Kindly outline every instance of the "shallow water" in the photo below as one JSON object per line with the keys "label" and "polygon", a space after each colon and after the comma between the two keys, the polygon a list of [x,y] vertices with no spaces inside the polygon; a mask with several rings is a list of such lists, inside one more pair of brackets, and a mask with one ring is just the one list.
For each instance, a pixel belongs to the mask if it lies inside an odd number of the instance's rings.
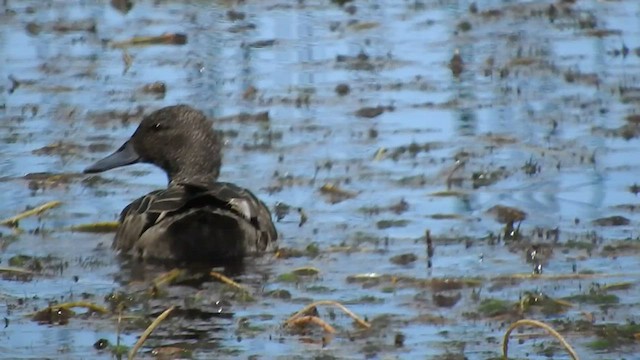
{"label": "shallow water", "polygon": [[[134,130],[142,114],[174,103],[189,103],[216,118],[227,139],[222,177],[253,190],[272,208],[279,202],[304,209],[309,221],[300,226],[296,210],[277,223],[282,247],[304,250],[310,243],[319,246],[319,255],[286,258],[269,256],[253,261],[232,277],[252,288],[255,302],[238,301],[216,282],[168,287],[166,296],[133,305],[129,311],[151,317],[171,305],[229,315],[197,319],[176,315],[159,328],[141,351],[149,357],[152,348],[171,345],[191,349],[194,358],[364,358],[455,358],[484,359],[499,356],[505,326],[521,316],[548,322],[593,319],[594,324],[637,322],[638,236],[635,185],[640,163],[637,125],[626,117],[639,111],[640,7],[634,0],[600,1],[571,2],[477,1],[477,13],[469,1],[354,1],[341,6],[328,2],[241,2],[135,1],[128,13],[100,1],[5,1],[0,7],[0,164],[0,218],[58,199],[64,205],[19,223],[24,232],[11,241],[13,229],[3,229],[0,267],[19,254],[53,258],[43,271],[29,281],[0,280],[0,311],[9,323],[0,333],[0,355],[5,358],[112,358],[111,352],[94,350],[93,344],[102,337],[115,344],[118,331],[117,316],[76,316],[66,325],[39,325],[29,315],[53,302],[86,299],[101,304],[112,291],[139,292],[160,269],[133,270],[117,258],[110,248],[112,234],[73,233],[65,229],[72,225],[113,220],[128,201],[167,184],[164,174],[146,164],[115,170],[88,181],[80,170],[118,147]],[[547,314],[534,310],[521,315],[473,316],[483,299],[500,299],[516,304],[525,292],[541,292],[556,299],[590,292],[590,287],[628,281],[630,288],[607,293],[617,295],[618,303],[577,303],[562,313]],[[281,328],[286,318],[312,300],[335,299],[374,323],[374,330],[362,333],[346,316],[330,317],[324,308],[319,314],[339,331],[324,347],[319,329],[300,332]],[[584,358],[629,358],[640,349],[631,339],[604,350],[594,350],[595,331],[559,330]],[[519,240],[493,241],[505,228],[487,211],[498,204],[526,211]],[[512,356],[540,360],[556,342],[545,336],[511,342]],[[187,34],[187,44],[114,47],[113,42],[166,33]],[[442,292],[438,286],[417,286],[404,279],[480,278],[479,286]],[[536,245],[554,252],[541,262],[544,278],[504,280],[504,276],[533,273],[534,264],[526,261],[527,250]],[[321,274],[292,283],[278,281],[278,277],[302,266],[317,267]],[[330,182],[354,195],[335,203],[319,189]],[[224,116],[269,111],[269,122],[238,122]],[[132,347],[144,327],[124,327],[120,342]],[[630,221],[622,226],[597,226],[592,220],[621,215]],[[436,252],[428,269],[424,231],[431,231]],[[166,94],[149,94],[141,88],[158,80],[166,83]],[[456,77],[448,63],[457,50],[463,58],[463,71]],[[437,294],[462,295],[454,306],[441,306],[434,298]],[[393,256],[409,253],[417,255],[417,261],[404,265],[389,261]],[[358,109],[383,106],[383,113],[372,118],[358,116]],[[291,299],[269,298],[268,292],[280,289],[290,291]],[[34,173],[68,174],[64,180],[41,176],[34,180]],[[335,93],[337,84],[347,84],[351,91],[343,97]],[[398,213],[389,208],[404,199],[409,208]],[[374,278],[363,283],[347,280],[360,273]],[[558,241],[537,231],[559,230]],[[403,346],[393,345],[397,332],[406,336]],[[552,358],[569,358],[556,347]],[[230,10],[243,14],[245,19],[231,19]],[[577,272],[597,274],[593,277],[570,277]],[[534,166],[533,175],[525,172],[527,161]],[[478,175],[494,177],[481,185]]]}

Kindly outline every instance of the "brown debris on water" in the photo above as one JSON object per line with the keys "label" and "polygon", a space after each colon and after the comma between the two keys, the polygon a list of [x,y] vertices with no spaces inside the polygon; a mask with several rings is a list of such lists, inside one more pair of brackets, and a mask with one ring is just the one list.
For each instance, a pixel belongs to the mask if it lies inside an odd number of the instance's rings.
{"label": "brown debris on water", "polygon": [[379,206],[363,207],[357,210],[367,215],[377,215],[386,212],[390,212],[399,215],[405,212],[409,209],[409,203],[403,198],[396,203],[386,206]]}
{"label": "brown debris on water", "polygon": [[109,110],[98,112],[89,112],[86,117],[88,119],[94,123],[101,126],[111,126],[115,122],[125,125],[131,122],[137,122],[141,120],[144,113],[145,108],[141,106],[137,106],[133,109],[127,110],[118,111],[120,110]]}
{"label": "brown debris on water", "polygon": [[350,88],[348,84],[342,83],[340,84],[338,84],[335,88],[335,92],[340,96],[345,96],[349,94],[350,92]]}
{"label": "brown debris on water", "polygon": [[244,90],[244,91],[242,95],[242,98],[247,101],[251,101],[255,100],[259,92],[257,88],[255,86],[251,85]]}
{"label": "brown debris on water", "polygon": [[32,150],[33,155],[45,155],[49,156],[54,155],[65,156],[69,156],[78,154],[82,151],[83,147],[81,145],[74,143],[60,140],[45,146],[38,149]]}
{"label": "brown debris on water", "polygon": [[44,309],[39,311],[32,315],[32,320],[41,323],[64,325],[68,323],[71,317],[75,316],[75,313],[70,309],[75,308],[84,308],[93,313],[104,314],[102,315],[109,313],[108,309],[96,304],[82,301],[70,302],[56,305],[52,305]]}
{"label": "brown debris on water", "polygon": [[356,111],[355,114],[356,116],[364,118],[373,118],[378,116],[385,112],[386,109],[387,111],[387,107],[379,106],[375,106],[377,107],[364,107]]}
{"label": "brown debris on water", "polygon": [[27,180],[29,189],[35,192],[42,190],[62,188],[68,187],[73,181],[82,175],[76,174],[66,174],[48,173],[44,172],[42,173],[30,173],[24,176],[24,180]]}
{"label": "brown debris on water", "polygon": [[185,359],[192,358],[192,352],[188,349],[180,347],[174,346],[163,346],[154,348],[151,352],[151,355],[158,359]]}
{"label": "brown debris on water", "polygon": [[509,176],[509,172],[503,167],[494,170],[488,171],[482,171],[474,172],[471,177],[473,188],[476,189],[483,187],[490,186],[505,178]]}
{"label": "brown debris on water", "polygon": [[261,123],[269,121],[269,111],[263,111],[253,114],[244,112],[234,115],[216,118],[216,122],[254,122]]}
{"label": "brown debris on water", "polygon": [[454,77],[458,78],[464,69],[464,63],[461,55],[460,54],[458,49],[456,49],[448,65]]}
{"label": "brown debris on water", "polygon": [[96,33],[96,25],[95,21],[91,20],[80,20],[82,21],[68,22],[56,22],[50,25],[46,25],[53,31],[58,32],[85,32]]}
{"label": "brown debris on water", "polygon": [[297,312],[284,322],[284,326],[288,327],[296,323],[296,319],[300,318],[302,316],[306,316],[305,314],[310,310],[315,308],[321,305],[327,305],[336,307],[341,310],[354,320],[358,325],[364,328],[370,328],[371,324],[358,316],[343,305],[338,302],[330,300],[320,300],[312,303],[306,306],[302,309]]}
{"label": "brown debris on water", "polygon": [[623,226],[628,225],[630,224],[630,220],[623,216],[615,215],[613,216],[605,217],[593,220],[592,222],[594,225],[606,227],[609,226]]}
{"label": "brown debris on water", "polygon": [[119,226],[119,222],[115,221],[109,222],[102,222],[83,224],[72,226],[68,230],[76,232],[99,233],[106,233],[115,232]]}
{"label": "brown debris on water", "polygon": [[277,40],[273,39],[269,39],[267,40],[258,40],[245,45],[244,46],[252,48],[262,48],[274,46],[276,43],[277,45]]}
{"label": "brown debris on water", "polygon": [[409,220],[403,219],[384,219],[376,222],[376,227],[379,229],[385,229],[399,227],[404,227],[408,225],[409,224]]}
{"label": "brown debris on water", "polygon": [[339,64],[344,64],[348,69],[355,70],[371,71],[375,70],[376,66],[370,61],[372,60],[365,52],[360,52],[357,56],[339,55],[336,56],[336,62]]}
{"label": "brown debris on water", "polygon": [[229,20],[233,21],[244,20],[247,14],[241,11],[237,11],[233,9],[231,9],[227,11],[226,15]]}
{"label": "brown debris on water", "polygon": [[159,315],[149,326],[143,333],[129,353],[127,358],[130,360],[134,359],[138,351],[142,346],[149,336],[160,324],[163,321],[167,318],[176,307],[172,306],[166,310]]}
{"label": "brown debris on water", "polygon": [[0,277],[4,280],[13,280],[26,282],[32,280],[36,273],[30,270],[18,267],[0,267]]}
{"label": "brown debris on water", "polygon": [[414,262],[418,259],[417,255],[416,255],[412,253],[405,253],[407,254],[402,254],[394,256],[390,258],[390,262],[394,264],[399,265],[405,266],[410,264]]}
{"label": "brown debris on water", "polygon": [[142,92],[146,93],[153,94],[163,97],[166,93],[166,84],[161,81],[158,81],[144,85],[141,89]]}
{"label": "brown debris on water", "polygon": [[495,205],[486,211],[487,214],[493,216],[498,223],[505,224],[524,221],[527,216],[526,212],[516,208],[507,206],[499,205]]}
{"label": "brown debris on water", "polygon": [[113,8],[126,15],[129,11],[131,11],[135,3],[131,0],[111,0],[110,3]]}
{"label": "brown debris on water", "polygon": [[451,308],[457,304],[462,297],[462,294],[459,292],[452,292],[454,293],[446,292],[439,292],[432,295],[432,299],[435,305],[439,307],[447,308]]}
{"label": "brown debris on water", "polygon": [[332,334],[336,332],[335,328],[317,316],[312,316],[309,315],[305,316],[300,316],[287,322],[287,327],[297,327],[304,326],[308,324],[314,324],[321,327],[325,332]]}
{"label": "brown debris on water", "polygon": [[62,205],[62,201],[52,201],[47,203],[46,203],[35,208],[25,211],[19,214],[9,218],[3,219],[5,220],[0,220],[0,225],[12,227],[18,227],[18,222],[23,219],[32,216],[40,215],[48,210]]}
{"label": "brown debris on water", "polygon": [[145,36],[135,37],[128,40],[115,42],[111,42],[110,45],[115,48],[124,48],[136,46],[164,45],[185,45],[187,42],[187,35],[179,33],[171,33],[157,36]]}
{"label": "brown debris on water", "polygon": [[325,195],[330,203],[334,204],[350,199],[355,198],[358,194],[355,192],[345,190],[341,188],[337,185],[332,183],[328,183],[323,185],[320,189],[321,194]]}
{"label": "brown debris on water", "polygon": [[545,330],[559,341],[561,344],[567,351],[574,360],[578,360],[579,357],[571,345],[565,340],[563,336],[550,326],[542,322],[536,320],[528,319],[521,319],[511,324],[505,332],[503,339],[502,355],[505,360],[508,359],[508,348],[509,338],[512,331],[518,327],[527,326],[539,327]]}

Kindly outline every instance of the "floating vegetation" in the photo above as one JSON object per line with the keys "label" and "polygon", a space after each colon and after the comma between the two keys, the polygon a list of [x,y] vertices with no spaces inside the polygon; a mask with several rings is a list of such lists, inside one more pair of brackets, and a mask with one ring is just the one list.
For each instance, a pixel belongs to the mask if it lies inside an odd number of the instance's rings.
{"label": "floating vegetation", "polygon": [[594,350],[601,351],[612,351],[622,346],[632,344],[636,342],[640,339],[640,324],[636,324],[635,322],[630,321],[626,323],[610,323],[593,326],[598,339],[589,343],[589,347]]}
{"label": "floating vegetation", "polygon": [[566,300],[574,302],[590,304],[599,305],[610,305],[619,303],[619,298],[617,295],[608,293],[612,288],[601,287],[595,284],[593,284],[586,293],[574,295],[565,298]]}
{"label": "floating vegetation", "polygon": [[0,267],[0,274],[3,280],[8,280],[27,281],[31,281],[36,274],[33,271],[21,268],[11,267]]}
{"label": "floating vegetation", "polygon": [[[0,233],[0,293],[6,334],[33,334],[35,339],[48,339],[34,346],[17,335],[3,339],[3,357],[126,358],[141,334],[158,315],[177,305],[132,356],[139,358],[348,358],[501,359],[502,335],[511,322],[527,316],[550,323],[562,335],[570,334],[584,359],[635,357],[640,338],[636,315],[640,244],[635,226],[640,223],[640,181],[636,181],[640,132],[640,87],[634,75],[640,55],[637,37],[637,0],[472,1],[450,16],[450,1],[365,2],[338,0],[323,5],[313,2],[224,2],[212,9],[208,2],[67,1],[47,3],[4,1],[0,37],[28,43],[34,51],[7,52],[1,85],[0,120],[4,155],[2,185],[6,217],[53,199],[63,199],[64,206],[39,216],[8,222]],[[103,177],[78,173],[93,158],[108,152],[161,102],[200,102],[225,138],[222,179],[235,179],[272,206],[280,240],[276,254],[247,258],[243,264],[218,264],[213,275],[211,266],[188,263],[178,270],[111,250],[108,242],[118,223],[97,223],[87,218],[97,210],[106,218],[115,217],[124,204],[165,182],[149,168],[117,171]],[[511,334],[511,352],[523,358],[571,358],[544,330],[517,328]],[[309,309],[281,327],[294,311],[318,298],[338,300],[372,326],[364,328],[335,307]],[[110,311],[105,316],[84,308],[55,308],[56,304],[74,301],[101,304]],[[52,306],[41,314],[42,327],[25,316]],[[488,214],[484,211],[495,205],[510,207]],[[78,332],[97,333],[88,343]],[[151,31],[162,36],[138,37]]]}
{"label": "floating vegetation", "polygon": [[417,255],[416,255],[412,253],[408,253],[406,254],[402,254],[394,256],[389,260],[394,264],[399,265],[406,265],[410,264],[414,262],[418,259]]}
{"label": "floating vegetation", "polygon": [[409,209],[409,203],[403,198],[398,202],[394,204],[387,206],[382,207],[378,206],[366,207],[360,208],[359,211],[368,215],[376,215],[385,212],[391,212],[397,214],[401,214],[405,212]]}
{"label": "floating vegetation", "polygon": [[510,302],[504,300],[496,299],[484,299],[480,304],[478,308],[478,312],[485,317],[494,317],[510,313],[514,311],[514,304]]}
{"label": "floating vegetation", "polygon": [[162,312],[147,328],[140,337],[134,346],[131,350],[128,355],[128,359],[130,360],[134,359],[138,351],[143,345],[149,336],[160,324],[163,321],[168,317],[175,308],[175,306],[171,306],[171,307]]}
{"label": "floating vegetation", "polygon": [[[284,326],[287,327],[301,323],[297,320],[301,317],[307,317],[307,313],[312,310],[321,305],[327,305],[336,307],[341,310],[354,320],[357,324],[364,328],[370,328],[371,324],[364,320],[348,309],[343,305],[338,302],[329,300],[323,300],[314,302],[306,306],[302,309],[297,312],[284,322]],[[331,332],[335,332],[335,330],[332,326],[327,327],[325,322],[321,320],[319,321],[310,318],[301,322],[311,322],[322,326],[325,331]]]}
{"label": "floating vegetation", "polygon": [[386,229],[396,227],[403,227],[410,223],[408,222],[410,221],[402,219],[399,219],[395,220],[380,220],[376,222],[376,227],[379,229]]}
{"label": "floating vegetation", "polygon": [[208,273],[210,277],[223,283],[229,286],[233,289],[239,292],[241,296],[240,300],[245,301],[255,301],[251,294],[251,291],[228,277],[216,271],[212,271]]}
{"label": "floating vegetation", "polygon": [[115,48],[125,48],[135,46],[163,45],[183,45],[187,43],[187,35],[179,33],[173,33],[169,34],[164,34],[159,36],[137,37],[128,40],[116,42],[111,42],[110,45]]}
{"label": "floating vegetation", "polygon": [[629,225],[631,221],[627,218],[622,216],[617,215],[613,215],[615,216],[612,216],[601,218],[594,220],[593,221],[594,224],[598,226],[620,226]]}
{"label": "floating vegetation", "polygon": [[93,313],[103,314],[107,314],[109,310],[99,305],[93,303],[81,301],[76,302],[71,302],[52,305],[44,309],[39,311],[32,315],[32,320],[41,323],[56,324],[63,325],[68,323],[70,318],[76,314],[70,309],[75,308],[84,308]]}
{"label": "floating vegetation", "polygon": [[3,219],[5,220],[0,220],[0,225],[12,227],[18,227],[18,222],[23,219],[33,216],[40,215],[46,211],[59,206],[63,203],[60,201],[52,201],[23,212],[19,214],[9,218]]}
{"label": "floating vegetation", "polygon": [[559,299],[554,299],[540,292],[530,292],[528,291],[521,297],[519,305],[519,311],[523,314],[528,312],[532,307],[541,308],[543,313],[547,315],[555,314],[556,315],[565,311],[569,308],[573,307],[573,304],[567,301]]}
{"label": "floating vegetation", "polygon": [[355,115],[359,117],[366,118],[373,118],[378,116],[382,114],[386,109],[387,108],[382,106],[378,106],[376,107],[365,107],[360,109],[356,111]]}
{"label": "floating vegetation", "polygon": [[502,355],[505,360],[508,359],[508,348],[509,338],[512,331],[519,327],[526,326],[530,326],[537,327],[541,328],[545,330],[551,335],[557,339],[570,355],[574,360],[578,360],[579,358],[577,354],[573,348],[557,331],[547,324],[536,320],[527,319],[523,319],[515,322],[511,324],[505,332],[503,339]]}
{"label": "floating vegetation", "polygon": [[109,222],[101,222],[85,224],[76,225],[69,228],[69,230],[77,232],[98,233],[104,233],[115,232],[119,226],[119,222],[115,221]]}
{"label": "floating vegetation", "polygon": [[512,223],[516,222],[520,222],[526,219],[527,215],[525,212],[519,209],[512,207],[500,205],[496,205],[485,211],[490,215],[494,216],[497,222],[504,224]]}
{"label": "floating vegetation", "polygon": [[320,187],[320,192],[324,195],[326,195],[330,203],[334,203],[333,204],[341,202],[345,200],[351,199],[356,197],[357,193],[345,190],[339,187],[336,184],[328,183]]}
{"label": "floating vegetation", "polygon": [[291,273],[296,275],[299,276],[317,276],[320,274],[320,270],[318,268],[312,267],[300,267],[302,268],[297,268],[291,271]]}
{"label": "floating vegetation", "polygon": [[482,187],[487,187],[495,184],[499,181],[509,176],[508,172],[503,168],[492,171],[474,172],[471,178],[474,190]]}
{"label": "floating vegetation", "polygon": [[337,331],[332,326],[320,318],[316,316],[307,315],[305,316],[299,316],[292,320],[288,320],[287,325],[289,327],[306,325],[310,323],[320,326],[325,332],[331,333],[335,333]]}
{"label": "floating vegetation", "polygon": [[153,279],[152,283],[154,287],[160,287],[172,284],[181,276],[185,275],[186,271],[182,269],[173,269],[169,271],[160,275]]}

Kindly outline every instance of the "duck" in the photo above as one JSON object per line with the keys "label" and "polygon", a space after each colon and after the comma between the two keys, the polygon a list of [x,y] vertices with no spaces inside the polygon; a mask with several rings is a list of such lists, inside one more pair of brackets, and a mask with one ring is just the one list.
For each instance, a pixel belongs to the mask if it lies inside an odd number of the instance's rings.
{"label": "duck", "polygon": [[242,259],[249,256],[262,254],[275,248],[278,236],[269,208],[249,190],[232,183],[218,181],[222,160],[222,137],[203,112],[188,105],[181,104],[158,109],[144,117],[131,137],[114,152],[84,169],[84,173],[92,174],[138,163],[150,163],[165,171],[168,179],[168,187],[156,190],[138,198],[125,207],[120,214],[116,233],[112,247],[118,252],[140,260],[152,260],[167,262],[217,263]]}

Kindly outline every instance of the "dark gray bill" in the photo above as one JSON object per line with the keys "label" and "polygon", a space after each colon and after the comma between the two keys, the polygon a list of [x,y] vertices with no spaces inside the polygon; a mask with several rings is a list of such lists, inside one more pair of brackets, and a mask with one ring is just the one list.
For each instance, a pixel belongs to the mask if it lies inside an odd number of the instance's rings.
{"label": "dark gray bill", "polygon": [[132,142],[127,141],[114,153],[98,161],[84,170],[84,173],[93,173],[102,172],[111,169],[136,163],[140,161],[140,157],[134,148]]}

